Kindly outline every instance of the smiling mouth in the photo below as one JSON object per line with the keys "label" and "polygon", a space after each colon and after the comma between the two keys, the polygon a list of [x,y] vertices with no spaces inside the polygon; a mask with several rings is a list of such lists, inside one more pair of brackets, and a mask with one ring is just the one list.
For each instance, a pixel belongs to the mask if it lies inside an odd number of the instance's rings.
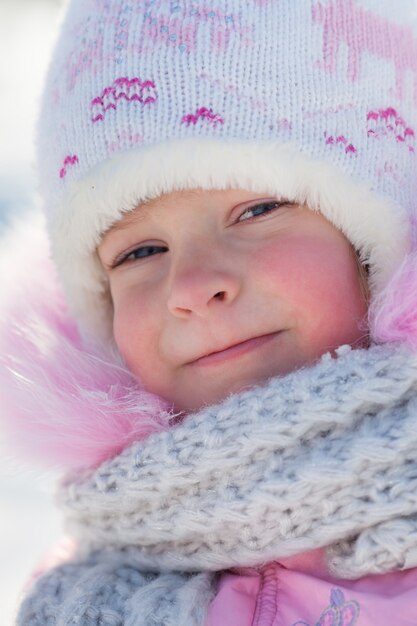
{"label": "smiling mouth", "polygon": [[279,331],[250,339],[232,346],[220,351],[211,353],[205,356],[199,358],[191,362],[192,365],[205,365],[218,364],[223,362],[243,355],[269,342],[281,332]]}

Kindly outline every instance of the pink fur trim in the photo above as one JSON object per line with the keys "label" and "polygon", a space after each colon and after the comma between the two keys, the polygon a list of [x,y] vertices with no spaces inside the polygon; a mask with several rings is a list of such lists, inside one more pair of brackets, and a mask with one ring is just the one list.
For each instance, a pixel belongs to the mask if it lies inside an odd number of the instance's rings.
{"label": "pink fur trim", "polygon": [[[87,348],[81,340],[74,322],[68,312],[48,254],[48,246],[43,223],[38,217],[29,219],[26,215],[24,224],[16,225],[9,236],[1,242],[0,268],[2,280],[0,343],[0,427],[19,454],[25,458],[36,458],[42,465],[67,471],[96,466],[134,442],[169,427],[175,418],[161,399],[145,391],[118,359],[102,349]],[[384,290],[375,298],[370,307],[369,316],[372,339],[377,342],[403,342],[417,348],[417,252],[407,258]]]}
{"label": "pink fur trim", "polygon": [[37,219],[30,224],[16,227],[3,248],[8,252],[1,257],[1,275],[7,277],[8,287],[2,296],[0,339],[0,385],[1,427],[13,447],[21,456],[35,458],[44,466],[67,470],[95,466],[118,453],[128,445],[168,426],[172,416],[167,411],[168,407],[161,399],[143,390],[137,382],[117,358],[106,353],[104,349],[88,349],[83,345],[75,325],[68,312],[51,263],[48,257],[48,245],[42,223]]}
{"label": "pink fur trim", "polygon": [[398,342],[407,344],[413,348],[417,348],[417,251],[407,256],[385,289],[373,299],[369,311],[369,321],[372,339],[377,343]]}

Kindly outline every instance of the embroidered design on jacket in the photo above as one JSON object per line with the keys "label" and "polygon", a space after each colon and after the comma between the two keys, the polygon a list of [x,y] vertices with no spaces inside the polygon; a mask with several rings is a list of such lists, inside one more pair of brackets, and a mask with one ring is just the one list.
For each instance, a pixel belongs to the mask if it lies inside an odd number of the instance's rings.
{"label": "embroidered design on jacket", "polygon": [[[354,600],[346,601],[343,592],[339,589],[331,589],[330,606],[324,609],[315,625],[316,626],[354,626],[357,622],[360,610],[359,604]],[[310,626],[306,621],[298,621],[291,626]]]}

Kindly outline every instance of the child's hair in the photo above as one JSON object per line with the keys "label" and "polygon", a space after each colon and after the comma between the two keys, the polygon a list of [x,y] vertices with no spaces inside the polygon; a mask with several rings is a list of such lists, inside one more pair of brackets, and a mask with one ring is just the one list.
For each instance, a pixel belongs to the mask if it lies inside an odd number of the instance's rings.
{"label": "child's hair", "polygon": [[174,3],[164,0],[149,3],[87,0],[70,0],[45,90],[39,128],[39,162],[53,254],[69,302],[82,331],[100,338],[111,338],[111,302],[106,276],[94,252],[102,235],[116,220],[143,201],[174,190],[243,188],[297,201],[321,213],[346,235],[359,254],[361,283],[370,302],[383,291],[410,251],[410,234],[417,194],[415,129],[417,122],[415,95],[404,81],[404,70],[396,58],[413,59],[414,3],[408,0],[395,4],[390,0],[294,0],[290,2],[236,0],[233,4],[220,0],[213,11],[192,2]]}
{"label": "child's hair", "polygon": [[361,262],[359,254],[355,250],[355,256],[358,272],[358,277],[362,295],[367,305],[369,305],[371,295],[370,291],[369,280],[369,267],[367,263]]}

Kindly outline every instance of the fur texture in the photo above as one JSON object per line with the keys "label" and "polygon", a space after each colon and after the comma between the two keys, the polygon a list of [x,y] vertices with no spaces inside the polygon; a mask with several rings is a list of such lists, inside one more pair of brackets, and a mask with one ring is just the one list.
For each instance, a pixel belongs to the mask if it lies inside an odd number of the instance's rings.
{"label": "fur texture", "polygon": [[[65,303],[50,260],[44,224],[39,216],[26,217],[23,223],[14,225],[7,237],[3,237],[1,263],[2,286],[0,344],[0,384],[1,428],[19,456],[25,459],[34,457],[45,466],[65,470],[96,466],[133,442],[143,439],[153,432],[167,428],[175,418],[161,399],[144,391],[127,370],[113,350],[87,343],[80,336]],[[384,290],[371,303],[369,319],[371,337],[376,342],[401,342],[417,348],[417,254],[407,258]]]}
{"label": "fur texture", "polygon": [[134,441],[147,437],[150,433],[167,427],[171,417],[167,411],[167,405],[155,396],[144,391],[123,365],[116,355],[96,345],[85,346],[69,314],[49,259],[47,241],[42,220],[37,216],[16,227],[12,239],[4,240],[1,273],[6,279],[6,294],[3,290],[0,344],[0,398],[2,430],[15,450],[24,458],[35,456],[42,464],[66,470],[96,465],[115,454]]}
{"label": "fur texture", "polygon": [[94,168],[86,177],[72,185],[63,200],[57,198],[55,202],[62,202],[61,209],[49,217],[49,228],[53,243],[53,255],[69,302],[82,327],[103,338],[111,338],[112,309],[106,277],[94,251],[103,233],[126,212],[132,210],[141,201],[175,189],[198,188],[210,189],[241,188],[305,203],[312,209],[319,211],[345,234],[360,254],[362,260],[369,264],[371,289],[375,293],[383,289],[407,253],[409,232],[407,216],[404,209],[372,191],[365,185],[354,181],[330,163],[313,159],[301,153],[297,146],[278,142],[221,142],[199,138],[158,144],[118,155]]}
{"label": "fur texture", "polygon": [[[220,404],[206,407],[174,427],[133,445],[95,470],[69,477],[61,484],[56,501],[64,511],[66,529],[77,542],[73,558],[42,576],[27,595],[16,622],[20,626],[60,625],[203,626],[205,611],[219,587],[211,573],[235,567],[261,567],[259,605],[268,606],[257,624],[282,623],[279,598],[289,583],[291,603],[301,607],[310,590],[341,583],[340,578],[351,579],[417,566],[417,441],[417,354],[401,346],[387,345],[355,350],[343,345],[334,359],[327,353],[318,363],[225,398]],[[331,579],[312,568],[308,575],[318,578],[315,588],[302,582],[297,586],[286,567],[278,566],[284,574],[282,592],[262,583],[268,563],[323,547]],[[403,626],[417,623],[417,608],[415,598],[399,596],[394,619],[381,622]],[[395,586],[387,581],[382,589],[368,580],[363,584],[383,602]],[[253,611],[246,610],[244,622],[218,619],[216,625],[252,623]],[[405,591],[409,584],[405,573],[394,585]],[[244,602],[245,578],[234,586]]]}
{"label": "fur texture", "polygon": [[315,364],[230,396],[187,417],[180,425],[137,443],[95,471],[68,479],[58,492],[58,502],[65,515],[67,529],[78,542],[78,554],[99,550],[137,548],[137,562],[142,570],[217,571],[235,566],[250,567],[325,547],[330,570],[336,577],[355,579],[371,573],[382,573],[405,567],[406,557],[410,567],[416,567],[417,549],[417,353],[401,345],[372,346],[364,350],[341,346],[333,358],[328,352]]}
{"label": "fur texture", "polygon": [[120,0],[71,0],[49,68],[38,124],[38,162],[40,186],[49,220],[53,251],[68,298],[81,325],[102,336],[111,336],[111,305],[106,284],[94,252],[102,233],[124,213],[146,199],[174,189],[238,187],[309,203],[310,208],[319,210],[344,232],[370,266],[371,284],[381,291],[407,252],[407,217],[415,212],[416,185],[415,164],[417,109],[412,87],[403,77],[416,51],[417,23],[408,3],[385,0],[344,0],[275,2],[216,1],[216,10],[226,15],[233,6],[230,23],[221,28],[218,17],[208,18],[179,4],[174,16],[178,35],[166,34],[156,37],[148,23],[163,23],[174,9],[171,1],[136,2],[123,18],[122,33],[115,18],[121,11]]}
{"label": "fur texture", "polygon": [[385,289],[374,298],[369,309],[369,322],[373,338],[377,343],[400,342],[407,344],[411,347],[417,349],[417,251],[407,256]]}

